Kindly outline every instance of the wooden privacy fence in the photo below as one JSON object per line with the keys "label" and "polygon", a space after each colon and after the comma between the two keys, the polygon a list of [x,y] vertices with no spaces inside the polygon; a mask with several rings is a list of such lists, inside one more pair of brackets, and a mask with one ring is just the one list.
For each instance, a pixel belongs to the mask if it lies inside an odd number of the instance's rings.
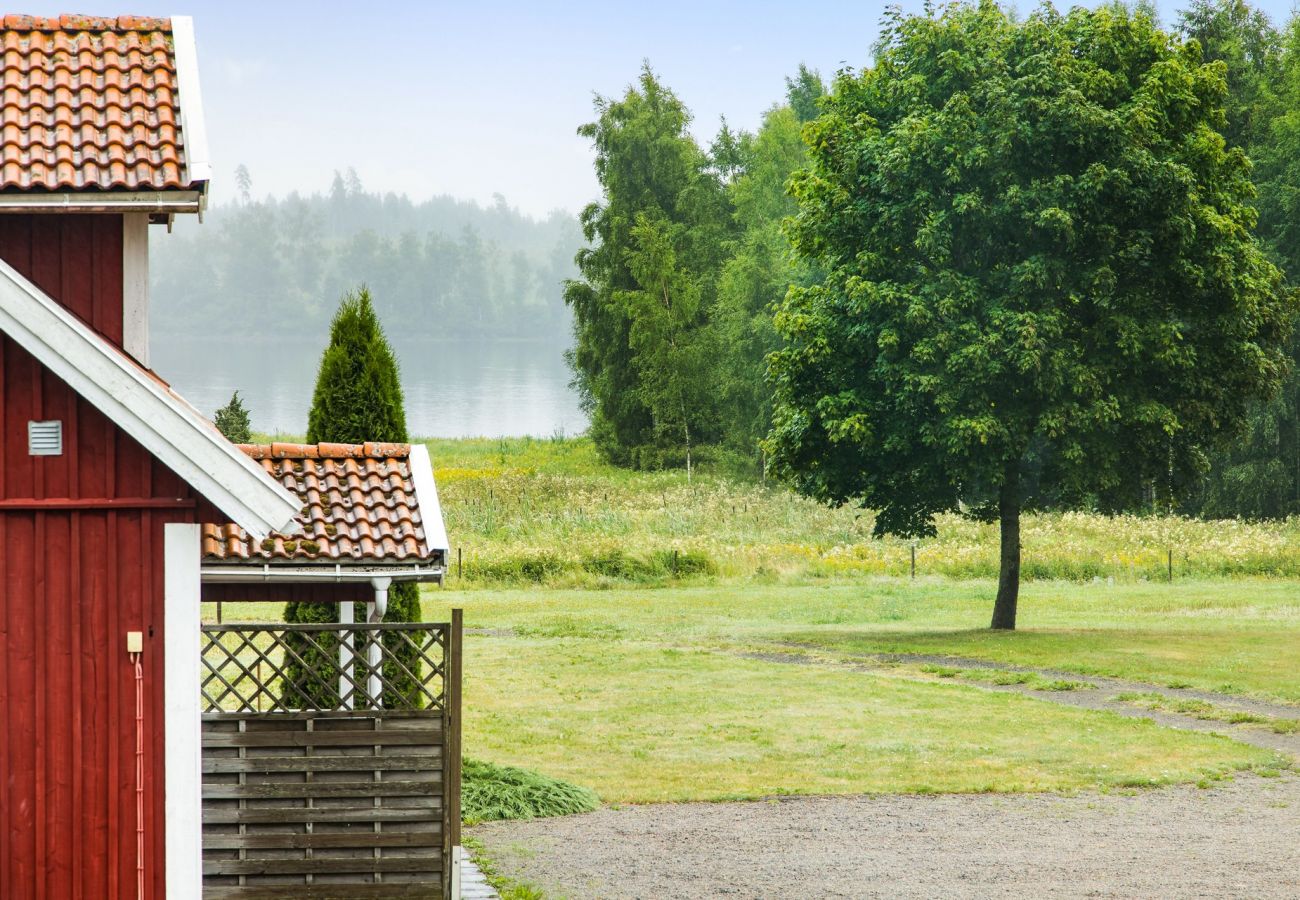
{"label": "wooden privacy fence", "polygon": [[460,736],[461,614],[455,609],[452,623],[326,625],[230,623],[202,628],[203,861],[205,898],[319,898],[448,896],[452,850],[460,841]]}

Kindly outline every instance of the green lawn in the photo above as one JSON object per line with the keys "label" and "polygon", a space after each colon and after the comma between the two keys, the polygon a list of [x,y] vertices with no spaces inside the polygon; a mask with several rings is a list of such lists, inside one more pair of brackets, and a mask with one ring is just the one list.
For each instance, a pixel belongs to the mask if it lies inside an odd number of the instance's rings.
{"label": "green lawn", "polygon": [[1222,738],[1180,732],[1110,714],[1068,708],[960,683],[928,681],[907,669],[864,672],[836,665],[808,666],[745,657],[746,652],[785,652],[789,641],[813,644],[831,654],[883,650],[949,653],[1219,688],[1229,681],[1239,690],[1300,701],[1297,674],[1300,621],[1292,584],[1233,581],[1176,586],[1035,584],[1024,593],[1024,631],[994,638],[975,630],[986,619],[993,586],[987,583],[905,582],[884,579],[851,585],[703,587],[596,591],[445,591],[426,594],[427,614],[443,618],[451,605],[464,606],[471,633],[466,642],[466,752],[592,786],[609,802],[641,802],[812,793],[1061,790],[1198,780],[1235,769],[1273,765],[1271,754]]}
{"label": "green lawn", "polygon": [[1090,674],[1111,675],[1160,684],[1177,684],[1300,702],[1300,585],[1288,581],[1236,579],[1165,584],[1076,584],[1065,582],[1033,582],[1022,587],[1020,631],[997,634],[986,629],[995,587],[992,583],[875,579],[849,584],[809,585],[741,585],[598,591],[515,590],[432,593],[430,599],[457,598],[472,623],[490,627],[511,627],[530,637],[589,637],[611,642],[649,641],[676,647],[751,649],[798,642],[834,653],[896,652],[955,655]]}

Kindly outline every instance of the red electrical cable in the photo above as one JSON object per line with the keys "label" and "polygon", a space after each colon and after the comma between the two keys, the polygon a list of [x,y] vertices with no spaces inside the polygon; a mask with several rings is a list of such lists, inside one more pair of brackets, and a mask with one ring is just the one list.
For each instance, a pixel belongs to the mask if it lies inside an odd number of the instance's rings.
{"label": "red electrical cable", "polygon": [[136,734],[136,806],[137,870],[137,900],[144,900],[145,869],[144,862],[144,785],[143,676],[141,654],[133,653],[129,655],[134,666],[136,710],[135,714]]}

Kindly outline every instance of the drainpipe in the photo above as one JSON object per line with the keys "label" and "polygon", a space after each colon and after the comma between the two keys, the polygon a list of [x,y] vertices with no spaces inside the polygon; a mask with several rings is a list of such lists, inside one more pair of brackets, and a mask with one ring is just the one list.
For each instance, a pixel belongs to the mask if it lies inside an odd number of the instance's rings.
{"label": "drainpipe", "polygon": [[[382,686],[380,677],[382,654],[382,635],[372,632],[368,648],[368,668],[370,673],[368,678],[367,691],[372,707],[377,708],[382,705]],[[371,580],[374,591],[374,600],[367,604],[368,610],[367,621],[372,624],[381,623],[386,612],[388,600],[388,592],[392,582],[391,577],[378,577]]]}

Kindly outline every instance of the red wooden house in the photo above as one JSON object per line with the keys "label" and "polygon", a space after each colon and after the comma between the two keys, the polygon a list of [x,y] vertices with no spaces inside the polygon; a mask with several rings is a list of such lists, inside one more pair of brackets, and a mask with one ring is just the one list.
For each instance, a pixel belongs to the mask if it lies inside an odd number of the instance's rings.
{"label": "red wooden house", "polygon": [[[177,214],[202,212],[209,175],[192,26],[188,19],[5,16],[0,81],[0,714],[0,898],[198,897],[201,875],[199,619],[201,580],[237,582],[238,553],[213,541],[238,534],[245,547],[271,546],[302,529],[303,501],[247,452],[232,445],[148,368],[148,228]],[[424,581],[436,575],[446,551],[423,539],[416,562],[390,559],[382,542],[368,557],[367,586],[391,563],[399,576]],[[241,561],[269,572],[260,552]],[[291,567],[309,584],[311,564]],[[351,559],[328,559],[337,571]]]}

